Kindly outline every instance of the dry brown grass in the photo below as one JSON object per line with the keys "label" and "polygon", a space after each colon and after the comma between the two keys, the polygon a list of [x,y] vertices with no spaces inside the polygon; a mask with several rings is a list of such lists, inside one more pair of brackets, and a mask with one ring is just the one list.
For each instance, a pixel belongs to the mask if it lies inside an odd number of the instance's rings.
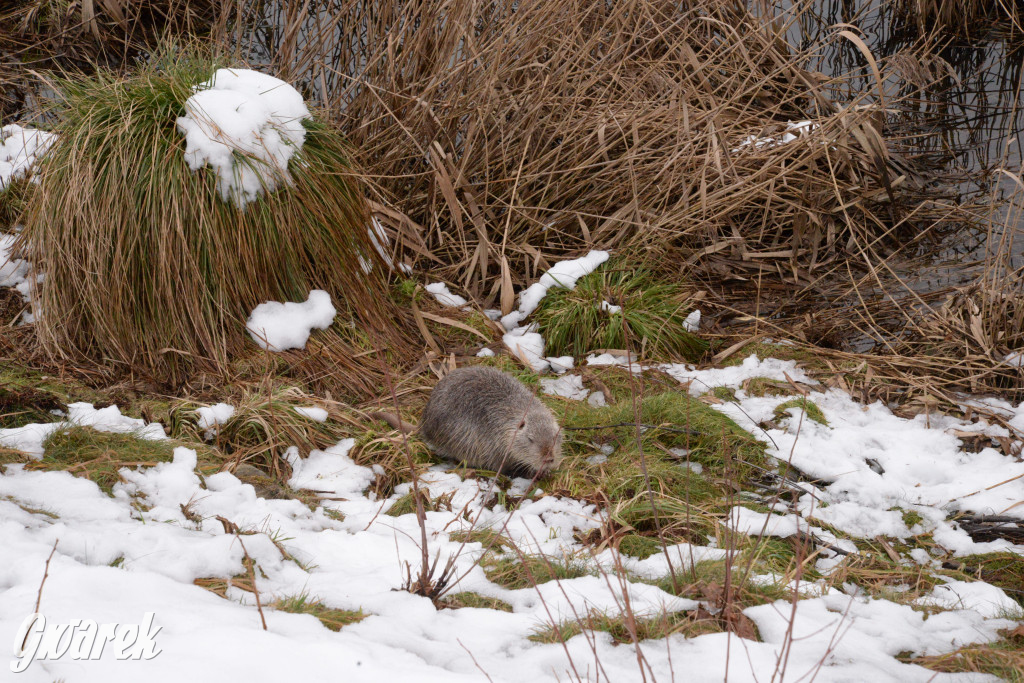
{"label": "dry brown grass", "polygon": [[[854,102],[834,96],[839,83],[800,68],[804,56],[789,49],[773,28],[732,0],[685,4],[648,0],[601,3],[534,0],[519,3],[421,0],[398,6],[352,0],[324,0],[305,16],[296,10],[259,19],[248,55],[266,58],[282,76],[304,76],[307,88],[321,98],[357,147],[368,174],[377,182],[379,216],[399,239],[408,257],[434,269],[488,303],[501,287],[532,280],[554,257],[587,247],[645,246],[717,271],[750,275],[762,272],[807,282],[833,259],[900,229],[919,231],[952,211],[949,206],[921,203],[912,166],[891,151],[894,135],[872,94]],[[748,135],[780,135],[787,121],[804,119],[820,124],[809,136],[788,144],[733,152]],[[898,101],[888,98],[887,111],[898,110]]]}

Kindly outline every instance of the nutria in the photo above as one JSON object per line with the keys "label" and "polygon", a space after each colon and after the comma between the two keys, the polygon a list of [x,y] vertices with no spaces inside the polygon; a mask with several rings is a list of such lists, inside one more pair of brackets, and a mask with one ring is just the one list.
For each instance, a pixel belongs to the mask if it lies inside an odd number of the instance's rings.
{"label": "nutria", "polygon": [[[517,475],[542,477],[557,466],[561,459],[561,431],[553,413],[518,380],[496,369],[485,367],[467,367],[453,370],[440,381],[432,391],[418,428],[421,437],[442,456],[463,461],[470,466]],[[389,413],[373,413],[374,417],[383,419],[396,428],[409,432],[415,429]]]}

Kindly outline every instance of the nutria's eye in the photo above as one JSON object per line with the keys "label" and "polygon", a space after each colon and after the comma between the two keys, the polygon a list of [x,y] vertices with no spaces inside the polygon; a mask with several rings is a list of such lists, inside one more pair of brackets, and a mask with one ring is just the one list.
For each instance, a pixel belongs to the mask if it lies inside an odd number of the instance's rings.
{"label": "nutria's eye", "polygon": [[525,418],[519,423],[518,428],[518,429],[521,429],[525,428],[526,421]]}

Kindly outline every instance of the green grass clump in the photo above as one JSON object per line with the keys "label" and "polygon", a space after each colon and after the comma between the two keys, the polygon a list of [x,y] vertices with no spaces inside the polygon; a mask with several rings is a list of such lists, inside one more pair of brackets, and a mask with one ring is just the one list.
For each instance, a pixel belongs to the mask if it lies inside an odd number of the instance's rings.
{"label": "green grass clump", "polygon": [[353,611],[326,607],[320,601],[313,599],[307,594],[303,593],[299,595],[277,599],[269,606],[280,611],[295,613],[309,614],[319,619],[324,626],[333,631],[337,632],[344,626],[359,622],[368,615],[359,610]]}
{"label": "green grass clump", "polygon": [[621,540],[618,549],[620,553],[634,557],[638,559],[645,559],[661,551],[663,546],[657,539],[636,534],[627,534]]}
{"label": "green grass clump", "polygon": [[[131,433],[101,432],[85,426],[71,426],[56,430],[43,442],[44,454],[42,460],[28,462],[27,468],[37,470],[63,470],[95,482],[106,494],[111,494],[114,485],[122,480],[119,473],[120,468],[151,467],[161,462],[173,461],[173,449],[181,443],[170,440],[153,440],[141,438]],[[197,452],[200,470],[206,473],[212,473],[218,470],[223,463],[212,449],[190,444]]]}
{"label": "green grass clump", "polygon": [[450,534],[449,539],[454,542],[465,543],[480,543],[484,549],[500,552],[513,548],[514,544],[512,540],[493,529],[482,528],[463,531],[457,531]]}
{"label": "green grass clump", "polygon": [[64,470],[93,481],[105,492],[111,495],[114,484],[121,481],[119,470],[124,467],[153,466],[160,462],[172,462],[174,445],[170,441],[144,439],[131,434],[100,432],[88,427],[73,426],[55,431],[43,442],[44,456],[40,464],[47,469]]}
{"label": "green grass clump", "polygon": [[908,529],[924,521],[924,518],[918,512],[911,510],[904,510],[901,515],[904,523]]}
{"label": "green grass clump", "polygon": [[[349,151],[341,134],[316,120],[307,120],[304,146],[291,162],[292,183],[241,208],[221,199],[212,169],[189,170],[184,157],[185,139],[176,126],[194,86],[209,79],[215,67],[202,59],[157,57],[126,78],[108,74],[52,80],[59,97],[55,106],[57,141],[40,163],[22,217],[21,243],[36,272],[47,273],[39,294],[43,315],[35,327],[43,348],[56,358],[74,357],[127,366],[176,385],[197,369],[224,370],[243,349],[255,349],[244,328],[252,308],[265,301],[304,301],[312,288],[329,291],[343,318],[355,316],[396,345],[401,340],[386,289],[384,268],[367,232],[368,212],[351,171]],[[376,264],[368,275],[360,265],[360,258]],[[254,160],[238,155],[240,163],[254,165]]]}
{"label": "green grass clump", "polygon": [[804,363],[816,369],[828,370],[828,365],[812,350],[805,346],[798,346],[788,343],[774,343],[757,341],[746,345],[741,349],[734,353],[721,364],[725,366],[735,366],[740,364],[751,355],[755,355],[762,361],[771,358],[782,360],[793,360],[799,363]]}
{"label": "green grass clump", "polygon": [[822,411],[814,402],[803,397],[790,400],[783,403],[776,407],[774,411],[774,419],[779,420],[790,417],[788,410],[795,408],[803,410],[807,418],[825,426],[829,424]]}
{"label": "green grass clump", "polygon": [[[640,404],[640,422],[653,427],[642,429],[641,441],[651,446],[650,451],[655,451],[654,443],[688,450],[690,461],[700,463],[721,473],[727,459],[738,468],[745,461],[761,465],[765,464],[764,446],[727,416],[684,392],[668,391],[644,397]],[[581,402],[567,407],[562,421],[563,427],[601,427],[605,425],[623,425],[614,427],[583,431],[591,436],[613,433],[625,447],[635,446],[635,419],[632,402],[621,401],[612,406],[595,409]]]}
{"label": "green grass clump", "polygon": [[736,402],[737,400],[735,390],[729,387],[720,386],[712,389],[710,394],[721,401],[730,402]]}
{"label": "green grass clump", "polygon": [[763,377],[754,377],[745,381],[743,388],[749,396],[780,396],[793,393],[793,387],[786,382]]}
{"label": "green grass clump", "polygon": [[562,559],[529,555],[521,558],[510,555],[486,558],[482,564],[488,580],[506,588],[513,589],[527,588],[553,580],[565,580],[590,575],[594,573],[583,559],[567,556]]}
{"label": "green grass clump", "polygon": [[[540,628],[528,637],[530,641],[541,643],[559,643],[567,641],[585,630],[608,632],[617,644],[628,644],[633,642],[633,635],[625,615],[613,616],[599,611],[593,610],[580,619],[567,620],[557,625]],[[656,616],[634,620],[633,629],[638,640],[661,639],[680,632],[688,638],[710,633],[723,632],[722,628],[715,619],[704,618],[695,613],[685,612],[664,612]]]}
{"label": "green grass clump", "polygon": [[[548,354],[580,356],[594,349],[606,348],[639,350],[642,356],[662,358],[671,357],[697,361],[708,348],[708,343],[685,329],[683,323],[692,308],[685,289],[681,284],[659,281],[650,270],[607,265],[580,279],[573,290],[557,287],[551,288],[533,316],[546,340]],[[602,301],[621,308],[620,313],[610,313],[602,308]]]}
{"label": "green grass clump", "polygon": [[453,609],[466,608],[477,608],[492,609],[505,612],[512,612],[512,607],[507,603],[497,598],[482,596],[473,592],[462,592],[454,594],[448,595],[442,599],[441,604],[445,607]]}

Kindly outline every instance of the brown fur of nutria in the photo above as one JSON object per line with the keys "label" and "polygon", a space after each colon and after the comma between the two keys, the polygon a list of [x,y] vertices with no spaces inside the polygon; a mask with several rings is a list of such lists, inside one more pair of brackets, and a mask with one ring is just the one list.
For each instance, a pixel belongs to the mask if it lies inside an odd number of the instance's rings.
{"label": "brown fur of nutria", "polygon": [[484,367],[469,367],[454,370],[442,379],[432,391],[419,426],[419,434],[443,456],[463,461],[470,466],[513,474],[542,477],[556,467],[561,459],[561,430],[553,414],[518,380],[496,369]]}

